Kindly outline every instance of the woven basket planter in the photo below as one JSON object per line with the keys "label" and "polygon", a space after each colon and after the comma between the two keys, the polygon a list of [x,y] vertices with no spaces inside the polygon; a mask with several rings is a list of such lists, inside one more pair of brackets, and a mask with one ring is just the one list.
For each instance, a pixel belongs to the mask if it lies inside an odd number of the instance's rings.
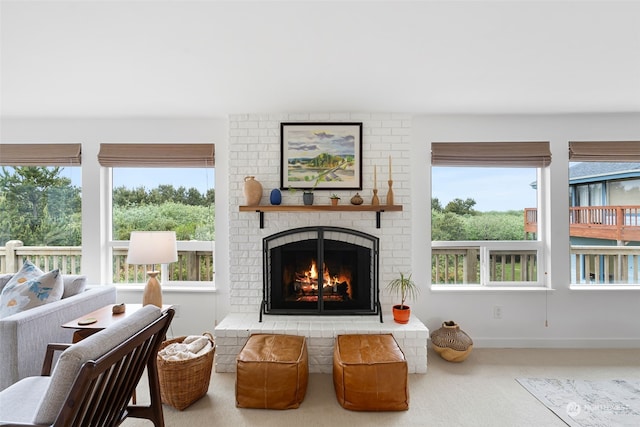
{"label": "woven basket planter", "polygon": [[[181,360],[177,361],[168,361],[157,355],[157,363],[162,403],[169,405],[179,410],[183,410],[202,397],[208,392],[214,357],[215,347],[213,336],[209,332],[202,334],[208,337],[212,344],[212,348],[204,354],[192,359]],[[183,336],[162,342],[160,350],[173,343],[181,343],[187,336]]]}
{"label": "woven basket planter", "polygon": [[468,357],[472,350],[473,346],[473,340],[463,331],[459,327],[454,321],[447,321],[442,323],[442,327],[431,334],[431,338],[432,348],[444,359],[451,362],[462,362]]}

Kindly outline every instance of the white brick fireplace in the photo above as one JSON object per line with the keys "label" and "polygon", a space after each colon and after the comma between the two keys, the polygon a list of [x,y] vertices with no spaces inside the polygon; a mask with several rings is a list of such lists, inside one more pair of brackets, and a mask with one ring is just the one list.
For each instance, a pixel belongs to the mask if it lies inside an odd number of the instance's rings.
{"label": "white brick fireplace", "polygon": [[[215,327],[216,345],[216,372],[235,371],[235,357],[250,334],[260,332],[294,333],[307,336],[311,372],[331,372],[331,359],[334,337],[340,333],[393,333],[408,359],[410,372],[426,373],[426,351],[428,330],[414,315],[411,324],[401,326],[393,321],[391,311],[395,298],[384,293],[384,286],[401,272],[409,272],[411,267],[411,204],[409,196],[409,161],[411,130],[411,117],[405,114],[383,113],[344,113],[340,114],[296,114],[234,115],[229,118],[229,201],[230,280],[229,315]],[[353,229],[379,237],[380,252],[379,258],[380,296],[384,323],[380,323],[378,316],[309,316],[263,315],[263,322],[258,322],[263,290],[262,242],[264,237],[289,229],[309,226],[333,226]],[[392,159],[392,174],[395,205],[403,205],[402,212],[385,212],[381,214],[381,227],[376,229],[376,214],[372,212],[270,212],[264,213],[264,228],[260,228],[258,212],[239,212],[239,206],[244,205],[243,185],[245,176],[254,176],[263,186],[262,204],[269,205],[269,192],[280,185],[280,122],[363,122],[362,164],[363,190],[359,192],[367,205],[371,203],[374,169],[376,164],[380,202],[386,204],[389,155]],[[342,204],[348,203],[356,191],[316,191],[314,205],[330,205],[329,195],[334,192],[340,196]],[[283,205],[302,205],[302,193],[283,191]]]}

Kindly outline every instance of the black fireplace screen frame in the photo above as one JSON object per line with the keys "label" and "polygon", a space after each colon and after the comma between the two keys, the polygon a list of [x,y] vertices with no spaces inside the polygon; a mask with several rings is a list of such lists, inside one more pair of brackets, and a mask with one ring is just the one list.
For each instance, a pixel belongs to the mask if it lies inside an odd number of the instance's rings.
{"label": "black fireplace screen frame", "polygon": [[[379,238],[366,233],[351,229],[328,226],[314,226],[291,229],[274,234],[263,239],[263,297],[260,309],[260,322],[264,314],[311,315],[379,315],[381,324],[383,322],[379,291]],[[312,308],[280,308],[272,306],[270,283],[272,273],[272,250],[288,245],[286,244],[316,239],[317,266],[324,266],[324,254],[325,238],[330,246],[334,241],[329,237],[335,235],[346,235],[344,242],[348,244],[357,241],[365,242],[367,246],[360,246],[370,251],[370,273],[371,285],[368,308],[325,309],[322,293],[323,286],[318,286],[318,293],[317,303],[313,303]],[[298,235],[299,240],[292,240]]]}

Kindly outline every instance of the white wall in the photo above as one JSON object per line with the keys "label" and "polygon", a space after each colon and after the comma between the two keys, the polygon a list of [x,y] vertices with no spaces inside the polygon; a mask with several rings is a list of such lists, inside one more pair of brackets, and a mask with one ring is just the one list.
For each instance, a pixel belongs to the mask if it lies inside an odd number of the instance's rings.
{"label": "white wall", "polygon": [[[586,291],[570,290],[568,199],[568,140],[640,140],[640,114],[622,114],[618,115],[480,116],[434,115],[416,117],[413,122],[412,163],[413,236],[412,261],[414,274],[418,277],[430,277],[430,196],[430,143],[452,141],[550,141],[552,156],[550,171],[551,190],[547,202],[550,208],[549,246],[547,250],[548,274],[553,291],[545,292],[476,291],[456,292],[428,292],[418,307],[419,316],[432,331],[443,321],[452,319],[458,322],[479,346],[607,347],[624,346],[640,347],[640,290],[612,291]],[[502,320],[493,319],[494,305],[503,306]],[[544,324],[548,308],[548,327]]]}
{"label": "white wall", "polygon": [[[174,335],[197,333],[209,330],[230,311],[231,292],[230,283],[242,280],[242,269],[255,274],[260,265],[238,265],[238,259],[231,260],[229,240],[252,239],[248,248],[253,249],[257,238],[281,226],[325,220],[314,213],[302,220],[294,214],[265,218],[266,230],[259,230],[257,214],[238,212],[238,205],[243,204],[241,187],[244,175],[257,175],[267,190],[278,186],[279,139],[276,124],[280,121],[313,120],[362,121],[383,129],[382,122],[400,120],[401,138],[382,135],[365,137],[365,184],[372,181],[371,165],[375,162],[383,163],[387,152],[394,150],[394,180],[403,181],[396,194],[406,211],[382,214],[382,229],[376,230],[374,214],[332,214],[339,223],[357,223],[357,227],[380,237],[385,251],[397,257],[391,268],[411,270],[424,289],[418,302],[413,304],[415,313],[433,331],[444,320],[454,319],[471,335],[477,346],[563,347],[568,346],[640,346],[640,291],[569,291],[568,201],[567,140],[638,140],[640,136],[640,114],[605,115],[479,116],[427,115],[423,116],[358,114],[334,115],[289,114],[272,116],[233,115],[229,121],[210,119],[69,120],[47,119],[1,119],[0,140],[4,142],[81,142],[83,146],[83,182],[90,189],[83,194],[83,210],[93,212],[83,227],[84,268],[92,283],[100,283],[102,241],[99,218],[102,213],[99,202],[100,174],[96,158],[99,142],[214,142],[216,146],[216,293],[167,292],[165,299],[177,301],[182,307],[180,316],[174,323]],[[550,140],[552,152],[550,204],[553,208],[551,219],[549,275],[554,291],[521,293],[500,291],[476,292],[431,292],[428,288],[430,273],[430,174],[429,145],[431,141],[469,141]],[[493,320],[493,305],[503,306],[503,320]],[[247,296],[253,308],[259,295],[253,288]],[[123,299],[138,301],[136,293],[120,292]],[[254,156],[267,160],[266,165],[254,162]],[[545,327],[545,309],[548,305],[549,326]],[[245,130],[239,130],[240,123],[250,123]],[[391,273],[388,269],[382,279],[383,284]],[[397,241],[396,229],[401,229],[402,236]],[[258,279],[249,275],[254,284]]]}

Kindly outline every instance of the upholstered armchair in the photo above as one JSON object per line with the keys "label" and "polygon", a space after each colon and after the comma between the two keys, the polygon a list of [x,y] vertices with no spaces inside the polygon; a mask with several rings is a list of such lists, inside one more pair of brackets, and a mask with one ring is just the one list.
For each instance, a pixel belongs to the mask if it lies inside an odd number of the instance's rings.
{"label": "upholstered armchair", "polygon": [[[147,305],[124,319],[94,334],[75,344],[61,345],[52,344],[47,350],[42,375],[24,378],[0,393],[0,426],[117,426],[128,416],[149,419],[158,427],[164,426],[164,422],[157,370],[156,356],[174,314],[173,308],[165,312],[152,305]],[[150,406],[130,406],[129,401],[146,368],[149,380]],[[50,376],[53,352],[66,347],[60,356]]]}

